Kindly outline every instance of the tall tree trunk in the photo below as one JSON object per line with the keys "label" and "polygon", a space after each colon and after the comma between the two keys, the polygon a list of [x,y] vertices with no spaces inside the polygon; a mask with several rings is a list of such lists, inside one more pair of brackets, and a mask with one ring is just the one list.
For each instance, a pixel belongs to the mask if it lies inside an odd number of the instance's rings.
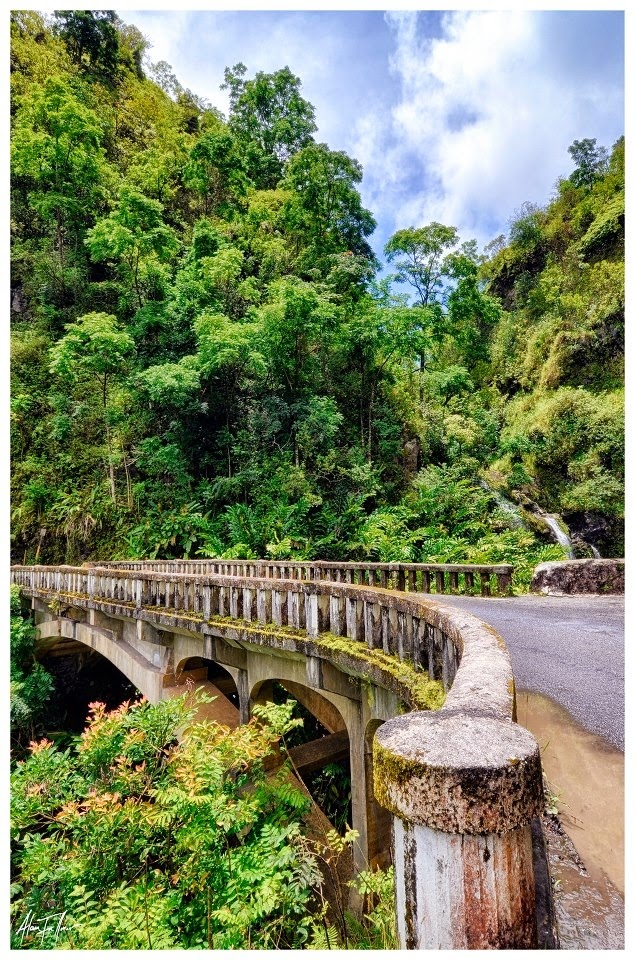
{"label": "tall tree trunk", "polygon": [[372,460],[372,423],[373,409],[375,394],[375,383],[373,382],[371,386],[368,409],[368,418],[367,441],[368,446],[367,451],[367,460],[369,464]]}
{"label": "tall tree trunk", "polygon": [[126,483],[127,505],[129,510],[132,510],[133,504],[132,488],[128,462],[123,444],[122,442],[121,446],[123,463],[126,479]]}
{"label": "tall tree trunk", "polygon": [[107,451],[108,471],[110,490],[113,503],[116,507],[116,495],[115,476],[112,449],[112,445],[110,429],[107,416],[107,374],[104,374],[102,392],[103,414],[106,438]]}

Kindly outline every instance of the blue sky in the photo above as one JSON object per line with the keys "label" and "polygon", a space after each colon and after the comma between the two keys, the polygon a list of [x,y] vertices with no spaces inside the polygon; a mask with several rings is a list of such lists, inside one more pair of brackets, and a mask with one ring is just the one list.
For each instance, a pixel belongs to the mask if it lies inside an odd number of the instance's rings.
{"label": "blue sky", "polygon": [[302,93],[316,108],[318,139],[357,158],[365,168],[361,195],[379,223],[372,241],[378,253],[395,229],[437,220],[457,227],[462,239],[476,238],[481,245],[508,230],[509,220],[525,201],[546,204],[558,178],[572,171],[567,148],[574,139],[593,137],[609,148],[624,131],[624,12],[619,10],[451,10],[239,10],[161,10],[154,8],[116,9],[124,21],[135,24],[152,44],[147,57],[169,62],[181,83],[226,112],[228,96],[220,90],[225,66],[243,61],[251,77],[257,70],[272,71],[286,65],[302,79]]}

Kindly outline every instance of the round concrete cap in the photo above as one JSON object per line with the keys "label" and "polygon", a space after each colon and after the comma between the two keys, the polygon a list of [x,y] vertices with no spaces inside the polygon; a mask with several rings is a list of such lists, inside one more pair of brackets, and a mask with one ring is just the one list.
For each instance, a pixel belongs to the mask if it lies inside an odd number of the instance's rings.
{"label": "round concrete cap", "polygon": [[486,716],[441,710],[414,713],[388,721],[377,730],[374,742],[374,790],[378,802],[406,822],[422,824],[445,832],[475,834],[504,833],[528,821],[543,808],[542,774],[538,744],[530,732],[513,722]]}

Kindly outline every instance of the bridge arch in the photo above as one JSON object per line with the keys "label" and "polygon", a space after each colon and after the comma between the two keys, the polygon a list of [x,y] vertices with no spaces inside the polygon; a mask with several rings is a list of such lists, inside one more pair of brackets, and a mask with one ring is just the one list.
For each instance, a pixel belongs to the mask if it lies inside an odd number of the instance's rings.
{"label": "bridge arch", "polygon": [[332,734],[344,731],[348,732],[345,718],[340,707],[323,691],[315,690],[305,684],[286,678],[284,676],[259,679],[251,689],[249,701],[250,715],[254,705],[274,701],[273,687],[275,683],[279,683],[292,698],[296,700],[309,711],[328,733]]}
{"label": "bridge arch", "polygon": [[176,665],[173,673],[167,674],[164,678],[163,699],[180,695],[189,689],[201,691],[213,699],[211,703],[204,703],[198,706],[196,713],[198,720],[210,720],[232,728],[238,726],[241,721],[240,698],[236,681],[238,672],[208,657],[195,655],[181,658]]}
{"label": "bridge arch", "polygon": [[[163,671],[161,666],[148,660],[128,642],[113,635],[113,631],[97,625],[73,620],[63,617],[35,622],[40,649],[45,652],[63,643],[82,645],[99,653],[119,670],[142,695],[152,702],[157,702],[161,697]],[[52,644],[45,642],[51,640],[57,641]]]}

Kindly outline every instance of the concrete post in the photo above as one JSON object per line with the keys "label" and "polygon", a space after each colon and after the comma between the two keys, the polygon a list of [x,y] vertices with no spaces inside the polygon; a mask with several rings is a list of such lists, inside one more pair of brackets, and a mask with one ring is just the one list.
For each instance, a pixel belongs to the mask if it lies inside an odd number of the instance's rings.
{"label": "concrete post", "polygon": [[311,637],[317,637],[320,631],[320,625],[318,596],[314,593],[305,593],[305,605],[306,627],[307,634]]}
{"label": "concrete post", "polygon": [[530,824],[543,805],[542,778],[538,745],[530,733],[513,722],[496,717],[442,710],[438,712],[419,712],[385,722],[376,733],[374,745],[374,787],[377,800],[394,814],[393,824],[398,930],[402,949],[529,949],[537,947],[536,900]]}

